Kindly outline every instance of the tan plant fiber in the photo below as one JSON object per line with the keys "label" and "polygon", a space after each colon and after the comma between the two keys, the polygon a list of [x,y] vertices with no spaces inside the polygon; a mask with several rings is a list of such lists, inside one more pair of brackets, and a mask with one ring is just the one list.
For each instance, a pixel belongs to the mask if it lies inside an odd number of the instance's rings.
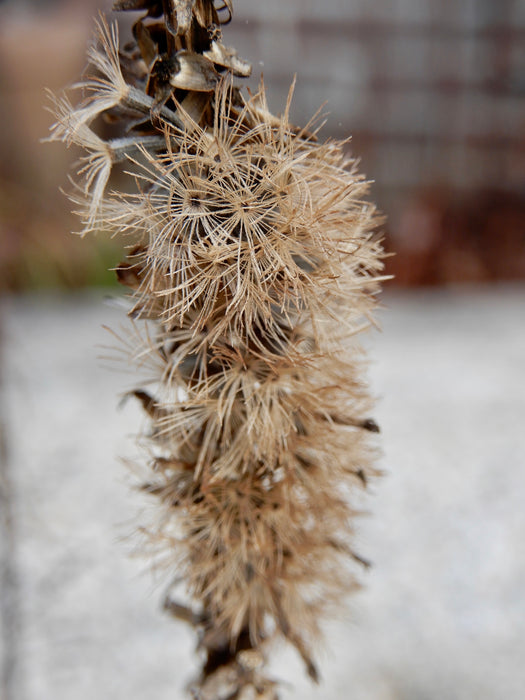
{"label": "tan plant fiber", "polygon": [[[234,80],[249,75],[249,65],[222,43],[222,12],[209,0],[120,0],[114,9],[141,11],[133,27],[134,40],[120,48],[117,26],[99,20],[95,42],[89,52],[91,74],[77,86],[83,96],[76,107],[67,96],[55,98],[56,123],[50,137],[84,149],[72,198],[80,210],[85,231],[101,230],[129,237],[128,255],[117,271],[120,281],[131,289],[133,332],[126,344],[137,366],[148,367],[155,386],[133,391],[149,416],[148,475],[141,487],[158,501],[158,520],[150,535],[153,556],[162,558],[173,578],[185,584],[187,605],[167,597],[166,609],[197,627],[204,660],[202,674],[189,689],[196,700],[277,698],[277,685],[263,674],[264,647],[281,634],[298,649],[312,678],[318,679],[311,652],[326,614],[339,610],[344,595],[358,586],[353,567],[363,561],[353,551],[352,538],[359,492],[376,473],[370,435],[378,427],[369,417],[371,402],[363,375],[365,358],[355,336],[371,323],[382,271],[382,248],[375,232],[378,216],[366,199],[367,184],[345,152],[346,142],[319,142],[316,127],[296,128],[289,121],[290,98],[281,117],[270,114],[263,85],[256,95],[246,98]],[[114,190],[107,185],[116,164],[120,173]],[[232,10],[229,0],[223,6],[229,21]],[[113,139],[102,136],[111,127]]]}

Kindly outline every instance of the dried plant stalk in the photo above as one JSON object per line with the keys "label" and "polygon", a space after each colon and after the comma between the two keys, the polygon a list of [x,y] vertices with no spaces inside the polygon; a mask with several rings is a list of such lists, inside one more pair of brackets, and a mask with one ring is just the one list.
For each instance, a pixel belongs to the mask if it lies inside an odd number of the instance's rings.
{"label": "dried plant stalk", "polygon": [[[84,99],[74,107],[67,96],[55,99],[57,119],[51,138],[83,147],[73,199],[80,208],[85,231],[101,230],[130,236],[128,255],[117,271],[120,281],[131,289],[135,336],[130,343],[136,363],[147,363],[156,376],[156,389],[134,391],[151,420],[149,475],[143,488],[158,500],[160,519],[151,539],[155,549],[185,583],[191,604],[186,607],[168,597],[165,608],[196,627],[206,657],[201,676],[192,687],[193,697],[200,700],[277,698],[275,683],[263,675],[263,646],[280,634],[297,648],[313,680],[318,678],[311,652],[324,616],[358,583],[349,562],[364,562],[353,551],[351,537],[355,514],[352,497],[376,473],[368,434],[378,429],[369,416],[370,400],[363,378],[363,359],[354,336],[370,323],[382,270],[382,248],[373,232],[377,222],[374,206],[366,202],[367,184],[344,152],[345,142],[318,142],[315,128],[297,129],[289,123],[290,99],[281,117],[270,114],[263,89],[246,99],[233,78],[249,76],[250,66],[222,43],[221,24],[232,16],[230,0],[219,9],[209,0],[119,0],[113,9],[141,11],[131,42],[120,48],[117,27],[100,18],[95,42],[89,52],[92,74],[78,85]],[[117,163],[125,164],[118,191],[108,192],[109,175]],[[115,139],[101,138],[101,119],[111,123]]]}

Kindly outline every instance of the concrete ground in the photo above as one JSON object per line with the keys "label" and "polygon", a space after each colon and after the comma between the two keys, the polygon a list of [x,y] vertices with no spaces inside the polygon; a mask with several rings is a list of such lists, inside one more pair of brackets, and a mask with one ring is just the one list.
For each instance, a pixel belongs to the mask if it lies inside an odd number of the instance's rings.
{"label": "concrete ground", "polygon": [[[375,484],[367,505],[372,515],[360,521],[359,550],[375,564],[363,577],[366,588],[353,599],[349,615],[327,627],[327,646],[319,654],[324,683],[318,688],[310,686],[293,651],[279,646],[271,666],[275,676],[285,680],[282,700],[521,700],[525,689],[525,287],[385,295],[388,311],[381,314],[383,332],[372,337],[371,385],[379,398],[377,417],[382,427],[384,478]],[[101,324],[117,329],[125,314],[94,296],[4,298],[1,307],[1,479],[2,537],[1,542],[1,700],[177,700],[196,668],[193,633],[159,611],[163,578],[151,574],[144,559],[129,557],[137,545],[132,536],[141,519],[147,519],[148,502],[129,489],[130,474],[118,457],[134,456],[133,434],[141,425],[141,416],[131,401],[118,411],[118,395],[134,385],[133,374],[107,370],[107,361],[97,359],[113,341]]]}

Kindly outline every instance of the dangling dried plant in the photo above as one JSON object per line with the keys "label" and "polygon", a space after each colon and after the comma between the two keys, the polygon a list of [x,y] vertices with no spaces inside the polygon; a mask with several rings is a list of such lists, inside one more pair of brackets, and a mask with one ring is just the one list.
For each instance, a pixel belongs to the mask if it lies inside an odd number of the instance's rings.
{"label": "dangling dried plant", "polygon": [[[151,419],[149,476],[143,488],[159,501],[159,519],[151,538],[155,549],[185,586],[191,603],[186,607],[168,597],[165,608],[196,627],[205,661],[200,679],[192,686],[193,697],[200,700],[277,698],[275,683],[263,676],[263,646],[280,634],[297,648],[313,680],[318,675],[310,653],[324,617],[357,582],[349,562],[362,562],[351,547],[355,494],[376,473],[367,433],[378,431],[369,416],[370,401],[363,378],[362,354],[353,337],[370,323],[380,280],[382,249],[373,231],[377,223],[374,207],[364,200],[368,187],[340,142],[318,142],[315,128],[297,129],[289,123],[289,101],[281,118],[270,114],[263,89],[247,100],[233,78],[249,76],[250,66],[222,43],[221,24],[232,18],[231,0],[218,9],[211,0],[118,0],[113,9],[143,11],[133,26],[133,41],[120,48],[117,28],[99,20],[96,41],[89,53],[93,74],[77,86],[85,97],[75,108],[67,97],[55,99],[57,119],[51,138],[79,145],[85,152],[78,169],[80,180],[72,197],[83,213],[84,231],[101,230],[130,236],[129,253],[117,271],[120,281],[130,288],[135,332],[131,351],[137,363],[147,362],[157,378],[154,390],[133,392]],[[126,163],[120,192],[108,192],[107,183],[114,165]],[[97,130],[101,117],[120,127],[120,137],[105,141]]]}

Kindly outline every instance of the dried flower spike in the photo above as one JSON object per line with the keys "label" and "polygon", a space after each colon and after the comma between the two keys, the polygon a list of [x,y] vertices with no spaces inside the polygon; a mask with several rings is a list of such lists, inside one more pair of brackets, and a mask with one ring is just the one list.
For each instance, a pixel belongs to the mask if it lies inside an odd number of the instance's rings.
{"label": "dried flower spike", "polygon": [[[341,605],[342,596],[358,585],[351,565],[367,563],[354,552],[351,539],[356,512],[352,497],[376,474],[368,435],[379,430],[369,415],[371,404],[363,378],[362,354],[353,337],[370,323],[382,270],[382,248],[373,231],[377,223],[374,207],[365,200],[367,185],[339,141],[318,142],[315,129],[298,129],[289,123],[290,99],[281,118],[270,114],[263,88],[247,99],[233,80],[250,74],[250,66],[222,42],[221,25],[232,18],[231,0],[218,9],[211,0],[118,0],[113,9],[141,12],[133,27],[133,40],[120,48],[117,28],[100,19],[95,42],[89,53],[92,73],[77,86],[84,98],[74,107],[68,97],[57,98],[52,139],[79,145],[85,151],[78,168],[79,180],[71,199],[79,206],[86,231],[99,230],[129,236],[128,255],[116,271],[121,282],[130,288],[135,334],[127,344],[137,364],[148,366],[155,381],[154,389],[133,391],[150,418],[148,475],[142,488],[158,501],[158,521],[151,533],[152,552],[162,558],[175,579],[184,582],[188,599],[186,606],[168,596],[165,609],[197,628],[205,660],[201,676],[190,689],[198,700],[277,698],[276,684],[264,675],[265,646],[280,634],[296,647],[313,679],[318,676],[311,652],[325,614]],[[107,190],[111,172],[116,163],[126,163],[119,192]],[[116,137],[106,141],[100,134],[101,119],[110,122]]]}

